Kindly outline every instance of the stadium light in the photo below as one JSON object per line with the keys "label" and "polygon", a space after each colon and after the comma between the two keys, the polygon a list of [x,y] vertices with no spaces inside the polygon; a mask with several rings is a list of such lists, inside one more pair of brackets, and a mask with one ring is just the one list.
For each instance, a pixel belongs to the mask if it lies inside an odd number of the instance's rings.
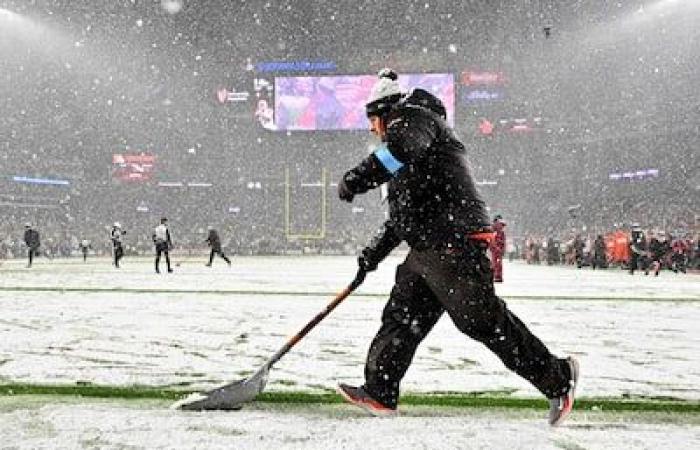
{"label": "stadium light", "polygon": [[16,14],[6,9],[2,8],[0,8],[0,18],[6,18],[10,19],[15,17],[17,15]]}

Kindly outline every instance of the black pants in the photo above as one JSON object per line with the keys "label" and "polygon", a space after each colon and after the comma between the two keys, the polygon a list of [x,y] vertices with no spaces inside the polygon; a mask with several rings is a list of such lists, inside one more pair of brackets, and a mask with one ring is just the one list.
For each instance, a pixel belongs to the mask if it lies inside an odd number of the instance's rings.
{"label": "black pants", "polygon": [[[119,263],[122,258],[124,254],[123,248],[121,245],[117,245],[119,246],[114,247],[114,264],[117,268],[119,267]],[[86,253],[83,255],[86,256]]]}
{"label": "black pants", "polygon": [[597,253],[593,256],[591,264],[592,265],[592,269],[601,268],[607,268],[607,259],[605,255],[603,254]]}
{"label": "black pants", "polygon": [[677,273],[679,271],[686,274],[686,258],[684,254],[677,252],[673,252],[671,256],[672,270]]}
{"label": "black pants", "polygon": [[208,265],[211,265],[213,261],[215,254],[217,254],[226,261],[226,263],[230,265],[231,261],[224,254],[222,249],[216,249],[212,248],[210,252],[209,261]]}
{"label": "black pants", "polygon": [[156,272],[159,272],[159,266],[161,254],[165,254],[166,263],[168,272],[172,271],[171,269],[168,244],[166,243],[156,243],[156,253],[155,266]]}
{"label": "black pants", "polygon": [[29,247],[28,250],[28,266],[32,266],[34,256],[39,256],[39,252],[38,247]]}
{"label": "black pants", "polygon": [[504,301],[495,295],[489,260],[480,244],[475,243],[465,250],[452,253],[433,250],[421,251],[411,250],[405,262],[397,268],[396,281],[382,316],[382,324],[370,347],[365,368],[365,389],[375,398],[390,407],[395,407],[398,400],[400,382],[409,366],[419,344],[427,335],[444,312],[448,314],[457,328],[466,335],[484,344],[499,357],[508,368],[529,381],[548,398],[556,397],[568,391],[571,373],[566,361],[553,356],[544,345],[507,307]]}
{"label": "black pants", "polygon": [[637,253],[633,251],[631,253],[629,265],[629,273],[633,274],[635,270],[643,270],[647,271],[649,266],[650,262],[646,255]]}
{"label": "black pants", "polygon": [[629,273],[632,274],[639,268],[639,255],[633,251],[630,252],[630,257],[628,265],[629,265]]}

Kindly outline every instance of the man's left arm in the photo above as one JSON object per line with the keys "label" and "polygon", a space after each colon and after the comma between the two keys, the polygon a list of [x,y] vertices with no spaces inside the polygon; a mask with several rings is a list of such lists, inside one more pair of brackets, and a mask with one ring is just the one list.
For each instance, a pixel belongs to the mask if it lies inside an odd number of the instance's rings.
{"label": "man's left arm", "polygon": [[338,186],[339,198],[351,202],[355,194],[361,194],[375,188],[388,181],[404,168],[406,164],[421,158],[427,151],[434,139],[434,135],[425,119],[415,118],[411,120],[398,118],[390,122],[387,128],[387,136],[386,141],[377,147],[374,152],[367,157],[358,166],[345,173]]}
{"label": "man's left arm", "polygon": [[340,199],[351,202],[356,194],[361,194],[377,187],[391,179],[392,173],[385,169],[377,157],[374,152],[363,160],[359,165],[345,173],[338,185],[338,192]]}

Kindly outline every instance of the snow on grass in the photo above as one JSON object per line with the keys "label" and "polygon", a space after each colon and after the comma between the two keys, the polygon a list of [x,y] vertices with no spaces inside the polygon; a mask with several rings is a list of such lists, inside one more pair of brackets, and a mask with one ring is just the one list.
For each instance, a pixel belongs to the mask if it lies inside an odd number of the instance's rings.
{"label": "snow on grass", "polygon": [[[0,380],[37,383],[73,383],[81,381],[99,384],[130,385],[165,385],[201,388],[249,375],[331,300],[332,296],[258,295],[224,295],[193,293],[159,293],[0,291]],[[582,370],[581,396],[662,396],[694,400],[700,399],[700,377],[697,350],[700,346],[700,309],[696,302],[616,301],[558,301],[550,298],[543,300],[510,300],[509,305],[557,355],[574,354],[580,358]],[[329,257],[237,258],[233,269],[222,265],[209,269],[190,261],[172,275],[151,273],[150,261],[137,260],[116,271],[103,259],[86,265],[76,262],[47,262],[30,270],[2,265],[2,286],[98,286],[188,289],[297,289],[338,291],[355,274],[352,258]],[[367,346],[377,329],[385,298],[351,296],[272,369],[267,390],[330,391],[339,382],[361,382]],[[539,394],[528,384],[507,370],[487,349],[459,333],[445,316],[419,349],[402,386],[406,392],[462,391],[511,391],[517,396],[535,397]],[[508,280],[497,288],[501,292],[537,294],[536,286],[543,285],[547,295],[575,296],[586,290],[590,295],[605,296],[613,285],[617,292],[633,297],[666,298],[676,295],[700,299],[699,277],[665,273],[659,278],[632,276],[618,270],[603,272],[514,264],[506,266]],[[395,258],[384,265],[385,270],[370,275],[364,292],[389,291]]]}
{"label": "snow on grass", "polygon": [[546,425],[543,411],[486,411],[444,408],[406,407],[399,418],[384,419],[368,417],[361,411],[346,405],[321,405],[307,406],[259,405],[236,412],[190,413],[168,410],[162,402],[146,402],[124,405],[110,401],[63,401],[15,398],[10,400],[0,398],[0,432],[4,444],[14,448],[158,448],[335,449],[385,449],[408,448],[445,449],[499,448],[530,449],[605,449],[618,448],[630,449],[653,448],[693,449],[700,447],[700,427],[696,421],[688,421],[666,414],[638,414],[634,416],[621,416],[605,413],[590,413],[575,415],[562,427],[554,429]]}
{"label": "snow on grass", "polygon": [[[125,257],[120,270],[114,269],[108,259],[89,259],[85,265],[81,259],[57,260],[50,261],[40,258],[31,270],[24,268],[25,260],[6,260],[0,268],[0,288],[17,287],[128,289],[221,290],[319,292],[336,293],[351,281],[356,271],[356,258],[348,256],[234,257],[231,269],[217,260],[212,268],[204,267],[206,256],[173,257],[183,263],[172,274],[154,274],[152,258]],[[505,263],[505,283],[496,285],[500,296],[566,297],[694,299],[700,301],[700,277],[663,271],[658,278],[641,274],[631,276],[619,269],[597,270],[584,269],[578,270],[572,267],[528,265],[519,262]],[[361,294],[388,294],[393,283],[395,267],[402,261],[401,256],[392,256],[382,263],[378,271],[371,273],[357,292]]]}
{"label": "snow on grass", "polygon": [[[209,270],[193,258],[182,262],[173,275],[154,275],[150,260],[127,258],[121,271],[110,267],[108,260],[40,262],[30,270],[21,267],[22,261],[7,261],[0,269],[0,383],[87,384],[161,386],[193,390],[250,375],[354,277],[354,257],[248,257],[235,259],[232,269],[220,264]],[[432,448],[700,448],[700,427],[697,413],[594,411],[579,408],[560,430],[547,427],[543,409],[485,409],[413,406],[407,396],[398,419],[367,418],[362,412],[341,404],[255,403],[236,413],[188,413],[169,410],[170,401],[137,400],[114,402],[94,398],[32,396],[0,396],[0,434],[3,446],[14,448]],[[664,273],[658,278],[628,275],[620,270],[599,271],[506,264],[506,283],[496,286],[512,308],[556,354],[577,354],[582,366],[581,396],[610,398],[650,396],[698,400],[700,396],[699,346],[700,286],[698,277]],[[366,350],[377,327],[398,258],[391,258],[361,286],[359,294],[349,298],[272,369],[264,397],[279,398],[285,392],[306,397],[331,391],[338,381],[361,382]],[[444,317],[419,349],[403,384],[404,393],[427,393],[439,391],[511,393],[515,399],[539,398],[537,391],[506,369],[488,350],[460,334]],[[131,292],[113,291],[131,287]]]}

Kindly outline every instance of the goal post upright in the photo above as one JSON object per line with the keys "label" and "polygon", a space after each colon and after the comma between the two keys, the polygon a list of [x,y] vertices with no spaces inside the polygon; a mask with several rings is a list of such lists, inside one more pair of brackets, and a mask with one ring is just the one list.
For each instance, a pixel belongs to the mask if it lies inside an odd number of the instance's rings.
{"label": "goal post upright", "polygon": [[296,233],[292,232],[291,218],[292,216],[292,208],[291,201],[292,195],[289,168],[285,168],[285,236],[288,241],[293,240],[322,240],[326,238],[326,230],[328,217],[327,204],[327,172],[325,168],[321,168],[321,179],[320,186],[321,190],[320,199],[320,229],[315,232],[305,233]]}

